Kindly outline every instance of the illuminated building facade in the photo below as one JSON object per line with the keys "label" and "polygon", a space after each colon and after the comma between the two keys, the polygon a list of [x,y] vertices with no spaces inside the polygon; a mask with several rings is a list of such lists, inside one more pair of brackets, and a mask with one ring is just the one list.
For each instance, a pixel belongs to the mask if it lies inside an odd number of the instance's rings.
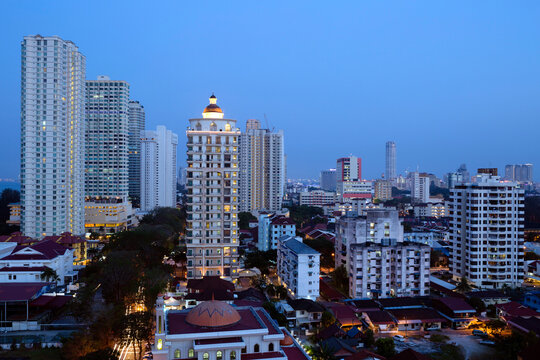
{"label": "illuminated building facade", "polygon": [[21,198],[22,207],[21,226],[23,234],[34,238],[70,232],[79,235],[84,233],[84,172],[85,80],[86,60],[74,43],[55,36],[36,36],[25,36],[21,44]]}
{"label": "illuminated building facade", "polygon": [[240,211],[257,211],[261,210],[276,211],[281,209],[285,185],[285,171],[284,142],[283,131],[273,132],[268,129],[261,129],[259,120],[249,119],[246,126],[246,132],[240,135]]}
{"label": "illuminated building facade", "polygon": [[163,126],[158,126],[155,131],[146,130],[142,132],[141,143],[141,197],[140,202],[141,210],[146,211],[150,211],[158,207],[176,207],[176,186],[177,182],[176,178],[177,174],[176,168],[177,158],[178,135],[173,133]]}
{"label": "illuminated building facade", "polygon": [[238,223],[239,201],[239,162],[238,158],[240,130],[236,126],[236,120],[224,118],[224,113],[218,105],[216,98],[213,94],[210,98],[210,104],[205,108],[201,118],[190,119],[187,134],[187,214],[187,266],[188,278],[200,278],[205,275],[220,276],[230,279],[238,277],[238,260],[239,230]]}
{"label": "illuminated building facade", "polygon": [[128,118],[128,131],[129,135],[128,140],[128,191],[130,199],[135,199],[140,200],[141,182],[141,132],[145,130],[145,113],[144,106],[139,103],[139,101],[129,101]]}
{"label": "illuminated building facade", "polygon": [[451,217],[449,238],[451,246],[450,255],[450,271],[456,280],[466,276],[468,281],[481,288],[504,288],[502,286],[517,287],[522,285],[524,274],[524,192],[516,182],[502,182],[498,176],[483,173],[476,176],[473,183],[459,184],[450,190],[449,216]]}

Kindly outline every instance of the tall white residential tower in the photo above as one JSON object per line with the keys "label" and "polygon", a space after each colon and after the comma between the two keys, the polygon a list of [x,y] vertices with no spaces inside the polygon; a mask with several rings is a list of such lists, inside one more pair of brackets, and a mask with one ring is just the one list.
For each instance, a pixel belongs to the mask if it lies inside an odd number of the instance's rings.
{"label": "tall white residential tower", "polygon": [[238,276],[238,242],[239,173],[238,146],[240,131],[236,126],[236,120],[224,118],[224,113],[218,105],[216,97],[212,94],[209,105],[203,110],[202,118],[189,119],[189,126],[186,132],[187,138],[187,226],[187,278],[200,278],[205,275],[222,276],[230,280]]}
{"label": "tall white residential tower", "polygon": [[55,36],[36,36],[25,36],[21,44],[21,195],[22,209],[21,226],[24,234],[33,238],[70,232],[78,235],[84,233],[84,156],[85,80],[86,60],[74,43]]}
{"label": "tall white residential tower", "polygon": [[173,133],[164,126],[158,126],[155,131],[146,130],[141,133],[142,142],[141,149],[141,196],[140,203],[142,211],[150,211],[157,207],[176,207],[176,171],[177,155],[178,135]]}
{"label": "tall white residential tower", "polygon": [[251,119],[247,121],[246,132],[240,135],[240,211],[266,210],[273,211],[277,211],[281,209],[284,187],[285,189],[285,168],[283,131],[273,132],[268,129],[261,129],[259,120]]}
{"label": "tall white residential tower", "polygon": [[397,177],[396,168],[396,146],[395,142],[389,140],[386,144],[386,159],[385,178],[389,180],[393,180]]}
{"label": "tall white residential tower", "polygon": [[512,287],[520,286],[523,281],[524,271],[524,190],[520,189],[518,184],[514,182],[501,182],[499,177],[488,174],[478,174],[475,179],[475,183],[458,184],[450,190],[450,198],[449,213],[451,218],[449,239],[451,244],[450,259],[450,269],[455,280],[465,276],[468,281],[481,288],[501,288],[505,285]]}

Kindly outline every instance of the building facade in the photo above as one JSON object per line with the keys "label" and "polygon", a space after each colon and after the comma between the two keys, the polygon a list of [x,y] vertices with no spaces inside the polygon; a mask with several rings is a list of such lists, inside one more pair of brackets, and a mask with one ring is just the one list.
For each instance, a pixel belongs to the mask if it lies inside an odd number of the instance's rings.
{"label": "building facade", "polygon": [[277,270],[280,281],[287,289],[290,295],[294,299],[304,298],[315,301],[319,296],[320,257],[320,253],[303,243],[301,238],[296,238],[293,236],[285,236],[280,238],[278,242],[277,261]]}
{"label": "building facade", "polygon": [[137,101],[130,100],[128,107],[128,188],[129,198],[140,201],[141,185],[141,151],[142,147],[141,132],[145,130],[145,113],[144,106]]}
{"label": "building facade", "polygon": [[335,267],[344,266],[349,276],[349,296],[353,298],[382,298],[398,296],[423,296],[429,294],[429,281],[430,249],[428,245],[403,242],[403,227],[399,219],[397,210],[385,209],[367,209],[364,216],[340,218],[336,224],[335,257]]}
{"label": "building facade", "polygon": [[190,118],[187,133],[187,206],[188,217],[186,238],[187,244],[187,278],[200,278],[206,275],[216,275],[231,279],[238,277],[238,257],[239,235],[238,219],[239,205],[239,167],[238,152],[240,131],[236,126],[236,120],[224,118],[224,113],[218,105],[216,97],[212,94],[209,105],[203,110],[202,118]]}
{"label": "building facade", "polygon": [[362,180],[361,165],[361,158],[351,156],[338,159],[337,162],[336,172],[337,176],[336,191],[337,196],[340,201],[347,201],[351,199],[366,198],[372,198],[373,184],[369,181]]}
{"label": "building facade", "polygon": [[328,192],[321,190],[312,190],[314,191],[300,193],[299,201],[300,205],[315,206],[321,207],[326,204],[334,203],[336,200],[336,192]]}
{"label": "building facade", "polygon": [[416,201],[416,202],[425,203],[429,202],[430,190],[430,179],[427,173],[412,172],[411,175],[411,195],[412,199]]}
{"label": "building facade", "polygon": [[323,191],[335,192],[336,191],[337,181],[337,174],[336,169],[330,169],[326,170],[322,170],[320,176],[320,186]]}
{"label": "building facade", "polygon": [[176,207],[176,177],[177,173],[176,169],[177,157],[178,136],[163,126],[158,126],[155,131],[146,130],[142,132],[141,157],[141,196],[140,203],[142,211],[150,211],[158,207]]}
{"label": "building facade", "polygon": [[284,140],[283,131],[274,132],[268,129],[261,129],[259,120],[251,119],[247,121],[246,132],[240,135],[240,152],[239,156],[240,170],[240,211],[257,211],[261,210],[276,211],[281,209],[285,186],[285,169]]}
{"label": "building facade", "polygon": [[396,166],[396,146],[395,142],[391,141],[387,141],[389,142],[386,142],[386,155],[385,178],[391,180],[396,179],[397,175]]}
{"label": "building facade", "polygon": [[25,36],[21,44],[21,211],[21,229],[25,235],[35,238],[69,232],[80,235],[84,233],[84,158],[85,80],[86,60],[74,43],[55,36],[36,36]]}
{"label": "building facade", "polygon": [[87,197],[116,197],[127,200],[128,195],[128,122],[129,84],[124,81],[111,80],[108,76],[100,75],[97,80],[86,80],[86,102],[85,153],[85,193]]}
{"label": "building facade", "polygon": [[533,182],[533,164],[519,164],[517,165],[505,165],[505,175],[504,179],[510,181],[526,182],[529,183]]}
{"label": "building facade", "polygon": [[501,182],[499,177],[488,174],[478,174],[475,182],[455,186],[450,192],[449,214],[451,218],[449,240],[451,244],[450,259],[450,269],[454,278],[459,279],[465,276],[468,281],[481,288],[501,288],[505,285],[512,287],[520,286],[523,281],[524,273],[524,190],[520,189],[517,183],[507,182]]}
{"label": "building facade", "polygon": [[258,250],[265,251],[277,249],[278,239],[284,236],[296,236],[296,223],[291,219],[282,215],[270,213],[264,213],[259,215],[258,230]]}
{"label": "building facade", "polygon": [[375,181],[374,186],[374,198],[382,201],[391,200],[392,198],[392,184],[389,180],[381,179],[380,179]]}

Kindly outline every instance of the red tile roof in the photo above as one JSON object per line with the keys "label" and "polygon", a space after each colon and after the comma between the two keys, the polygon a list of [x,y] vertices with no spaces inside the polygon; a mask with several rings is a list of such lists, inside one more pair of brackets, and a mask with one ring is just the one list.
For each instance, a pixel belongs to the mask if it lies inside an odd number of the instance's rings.
{"label": "red tile roof", "polygon": [[0,239],[1,242],[15,242],[20,245],[29,245],[36,242],[35,240],[27,236],[25,236],[20,232],[15,232],[7,236],[1,236]]}
{"label": "red tile roof", "polygon": [[454,312],[475,312],[476,310],[463,299],[462,298],[454,297],[447,297],[443,298],[437,299],[437,301],[444,305],[450,310]]}
{"label": "red tile roof", "polygon": [[287,347],[282,347],[282,349],[286,355],[288,360],[312,360],[308,357],[306,357],[305,353],[296,346],[291,346]]}
{"label": "red tile roof", "polygon": [[295,225],[295,222],[291,219],[287,217],[283,216],[279,216],[273,219],[272,218],[271,224],[274,225]]}
{"label": "red tile roof", "polygon": [[[9,255],[3,258],[3,260],[50,260],[64,254],[67,250],[65,247],[50,240],[46,240],[35,244],[28,247],[23,247],[17,248]],[[25,253],[24,250],[29,248],[39,253]]]}
{"label": "red tile roof", "polygon": [[222,332],[257,329],[265,328],[263,324],[259,323],[258,317],[255,312],[249,308],[245,308],[243,309],[236,309],[241,317],[240,321],[233,325],[217,328],[205,328],[192,325],[186,322],[186,317],[190,310],[176,311],[170,311],[167,313],[168,333],[173,334],[200,333],[221,331]]}
{"label": "red tile roof", "polygon": [[13,301],[27,301],[33,299],[44,287],[48,286],[48,283],[0,283],[0,302]]}
{"label": "red tile roof", "polygon": [[42,239],[42,241],[46,241],[51,240],[57,243],[67,245],[72,245],[78,243],[82,243],[86,241],[83,237],[76,236],[68,232],[65,232],[60,235],[52,236],[47,236]]}
{"label": "red tile roof", "polygon": [[257,309],[256,311],[257,313],[268,329],[269,333],[269,335],[281,334],[282,333],[278,326],[273,319],[271,319],[269,315],[265,310],[261,309]]}
{"label": "red tile roof", "polygon": [[495,304],[496,308],[502,311],[503,315],[507,315],[513,317],[540,317],[540,313],[526,306],[514,301],[509,302],[501,304]]}
{"label": "red tile roof", "polygon": [[407,323],[414,322],[428,323],[433,322],[444,322],[447,320],[435,310],[427,308],[418,308],[414,309],[402,309],[388,310],[398,321],[403,321]]}
{"label": "red tile roof", "polygon": [[371,323],[376,324],[392,324],[396,323],[394,321],[388,312],[384,311],[367,311],[363,312],[365,313],[371,322]]}
{"label": "red tile roof", "polygon": [[249,353],[245,353],[241,354],[241,360],[252,360],[267,359],[278,358],[282,358],[284,357],[282,353],[280,352],[275,351],[273,352],[269,352]]}

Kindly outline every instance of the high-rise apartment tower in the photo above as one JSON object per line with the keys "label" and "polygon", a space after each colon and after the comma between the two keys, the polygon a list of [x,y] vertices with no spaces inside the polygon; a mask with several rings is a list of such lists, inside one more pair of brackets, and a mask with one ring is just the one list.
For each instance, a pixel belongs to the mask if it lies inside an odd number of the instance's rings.
{"label": "high-rise apartment tower", "polygon": [[130,199],[138,199],[140,202],[141,180],[141,132],[145,130],[145,113],[144,106],[137,101],[129,100],[128,117],[128,191]]}
{"label": "high-rise apartment tower", "polygon": [[259,120],[251,119],[247,121],[246,132],[240,135],[240,152],[239,156],[240,168],[240,211],[254,211],[262,210],[277,211],[281,209],[285,185],[285,175],[284,142],[283,131],[274,132],[267,129],[261,129]]}
{"label": "high-rise apartment tower", "polygon": [[385,178],[389,180],[393,180],[397,177],[396,170],[396,146],[395,142],[389,140],[386,144],[386,161]]}
{"label": "high-rise apartment tower", "polygon": [[206,275],[221,276],[231,279],[238,277],[238,252],[239,170],[239,158],[238,160],[240,131],[236,126],[236,120],[224,118],[224,113],[218,105],[216,97],[212,94],[209,105],[203,110],[202,118],[190,118],[187,134],[187,214],[187,278],[200,278]]}
{"label": "high-rise apartment tower", "polygon": [[22,208],[21,227],[24,234],[33,238],[70,232],[76,234],[84,234],[84,156],[85,82],[86,59],[73,42],[64,40],[58,36],[25,36],[21,44],[21,196]]}

